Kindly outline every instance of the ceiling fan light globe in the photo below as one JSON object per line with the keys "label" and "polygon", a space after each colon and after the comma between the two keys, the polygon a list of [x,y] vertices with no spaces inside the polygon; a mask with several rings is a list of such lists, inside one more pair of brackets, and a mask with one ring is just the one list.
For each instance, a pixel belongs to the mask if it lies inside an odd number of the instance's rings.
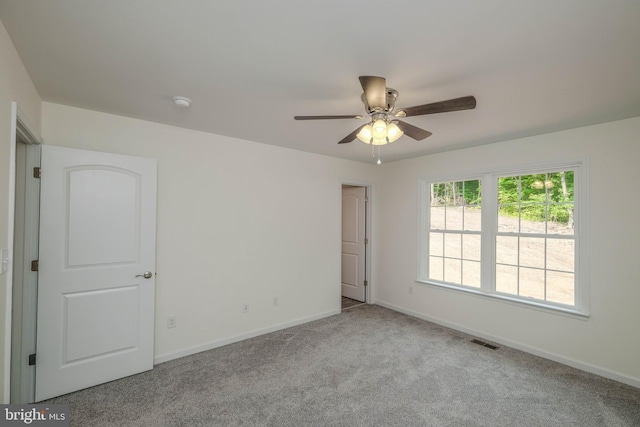
{"label": "ceiling fan light globe", "polygon": [[383,119],[377,119],[373,124],[373,126],[372,135],[374,139],[381,138],[385,138],[387,135],[387,126]]}
{"label": "ceiling fan light globe", "polygon": [[389,142],[388,141],[386,137],[382,138],[375,138],[375,136],[372,140],[372,145],[377,146],[381,145],[385,145]]}
{"label": "ceiling fan light globe", "polygon": [[387,127],[387,136],[390,143],[395,141],[400,138],[403,134],[402,130],[394,123],[390,123]]}
{"label": "ceiling fan light globe", "polygon": [[368,144],[371,143],[372,135],[372,127],[370,124],[366,124],[360,131],[357,135],[356,135],[359,140]]}

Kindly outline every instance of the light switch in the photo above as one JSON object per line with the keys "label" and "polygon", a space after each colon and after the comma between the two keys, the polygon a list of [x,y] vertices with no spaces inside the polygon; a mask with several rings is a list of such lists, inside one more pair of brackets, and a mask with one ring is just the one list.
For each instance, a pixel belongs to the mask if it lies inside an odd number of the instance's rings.
{"label": "light switch", "polygon": [[0,274],[4,273],[8,270],[9,256],[9,252],[7,248],[3,248],[0,252],[0,259],[1,263]]}

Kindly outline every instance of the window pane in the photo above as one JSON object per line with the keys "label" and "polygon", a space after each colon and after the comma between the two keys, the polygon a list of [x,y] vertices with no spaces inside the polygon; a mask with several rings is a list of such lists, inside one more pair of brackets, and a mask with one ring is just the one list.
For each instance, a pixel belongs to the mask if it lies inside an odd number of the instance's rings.
{"label": "window pane", "polygon": [[520,177],[521,182],[520,197],[522,205],[540,204],[544,206],[546,203],[546,196],[547,190],[552,183],[547,178],[547,174],[538,174],[534,175],[528,175]]}
{"label": "window pane", "polygon": [[431,206],[444,206],[448,197],[448,187],[446,183],[435,183],[431,185]]}
{"label": "window pane", "polygon": [[463,245],[462,246],[462,258],[468,260],[480,261],[481,257],[481,239],[480,235],[475,235],[466,234],[462,236]]}
{"label": "window pane", "polygon": [[571,273],[564,273],[549,271],[551,272],[547,272],[547,300],[554,302],[570,305],[575,305],[575,295],[574,291],[575,285],[575,276]]}
{"label": "window pane", "polygon": [[533,269],[529,268],[519,268],[519,291],[521,296],[534,298],[544,300],[545,296],[545,281],[544,270]]}
{"label": "window pane", "polygon": [[496,291],[510,294],[517,295],[518,291],[518,268],[516,267],[500,265],[496,265]]}
{"label": "window pane", "polygon": [[546,269],[558,270],[568,272],[574,272],[575,270],[574,264],[575,260],[575,244],[574,240],[562,239],[547,239],[547,262]]}
{"label": "window pane", "polygon": [[437,256],[444,256],[444,234],[436,232],[429,232],[429,251],[430,255]]}
{"label": "window pane", "polygon": [[510,209],[511,212],[515,212],[514,215],[508,215],[504,213],[505,211],[504,207],[501,207],[498,212],[498,232],[519,232],[519,222],[518,211],[517,207],[514,209]]}
{"label": "window pane", "polygon": [[520,233],[527,233],[544,234],[546,231],[546,220],[545,205],[537,205],[533,206],[523,206],[521,210]]}
{"label": "window pane", "polygon": [[431,207],[430,212],[430,229],[445,230],[445,207]]}
{"label": "window pane", "polygon": [[481,184],[479,180],[471,180],[463,182],[463,200],[462,200],[464,207],[464,229],[471,231],[481,231]]}
{"label": "window pane", "polygon": [[469,180],[463,182],[463,199],[464,205],[469,206],[479,206],[481,201],[481,184],[480,180]]}
{"label": "window pane", "polygon": [[520,200],[520,181],[519,177],[515,176],[508,177],[500,177],[498,180],[498,198],[499,204],[504,205],[516,206],[517,207]]}
{"label": "window pane", "polygon": [[516,176],[502,177],[498,179],[498,232],[520,232],[520,227],[519,223],[520,215],[521,191],[521,186],[520,177]]}
{"label": "window pane", "polygon": [[463,229],[462,222],[463,224],[463,207],[459,206],[448,206],[446,210],[446,219],[445,217],[446,225],[446,230],[450,230],[459,231]]}
{"label": "window pane", "polygon": [[520,253],[520,265],[530,267],[545,268],[545,238],[533,238],[521,237],[519,249]]}
{"label": "window pane", "polygon": [[496,262],[503,264],[517,265],[518,261],[518,237],[514,237],[498,236],[496,239]]}
{"label": "window pane", "polygon": [[464,230],[471,231],[481,231],[481,209],[478,207],[474,207],[464,206]]}
{"label": "window pane", "polygon": [[475,287],[480,288],[480,274],[481,270],[480,266],[480,262],[463,260],[462,262],[463,270],[463,284],[467,286]]}
{"label": "window pane", "polygon": [[461,260],[457,259],[453,259],[445,258],[445,262],[444,281],[449,283],[462,284],[462,264]]}
{"label": "window pane", "polygon": [[554,172],[548,174],[548,178],[553,184],[552,188],[549,191],[549,196],[550,202],[574,202],[574,171],[566,171],[564,172]]}
{"label": "window pane", "polygon": [[549,206],[549,214],[548,233],[553,234],[574,235],[574,208],[573,204],[566,203],[568,204],[553,204]]}
{"label": "window pane", "polygon": [[443,258],[439,257],[429,256],[429,278],[434,280],[443,281]]}
{"label": "window pane", "polygon": [[445,252],[445,256],[448,257],[460,259],[462,256],[462,245],[461,247],[462,236],[459,234],[445,234],[444,238],[445,240],[445,246],[444,250]]}

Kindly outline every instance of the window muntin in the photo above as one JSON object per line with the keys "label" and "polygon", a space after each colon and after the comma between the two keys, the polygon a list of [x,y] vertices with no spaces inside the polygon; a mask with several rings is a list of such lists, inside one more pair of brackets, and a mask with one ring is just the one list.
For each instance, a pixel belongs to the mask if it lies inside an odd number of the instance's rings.
{"label": "window muntin", "polygon": [[[480,179],[452,181],[423,181],[422,202],[422,237],[420,257],[420,269],[418,281],[534,305],[574,313],[587,314],[586,277],[578,272],[580,252],[584,252],[585,235],[579,236],[578,219],[584,220],[586,185],[584,166],[581,162],[540,171],[525,173],[486,175]],[[478,189],[474,204],[460,194],[467,194],[469,187]],[[477,213],[479,220],[472,219]]]}

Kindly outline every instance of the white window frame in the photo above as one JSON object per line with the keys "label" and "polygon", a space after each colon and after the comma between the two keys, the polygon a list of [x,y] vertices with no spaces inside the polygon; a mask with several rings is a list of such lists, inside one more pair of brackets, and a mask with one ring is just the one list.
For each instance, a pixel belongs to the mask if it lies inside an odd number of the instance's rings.
{"label": "white window frame", "polygon": [[[463,292],[482,297],[487,297],[522,306],[555,313],[587,317],[589,313],[587,260],[588,256],[587,231],[588,185],[588,165],[586,159],[582,160],[523,166],[465,176],[422,178],[419,183],[419,208],[418,271],[416,283]],[[574,171],[574,191],[575,285],[574,289],[575,305],[571,306],[557,303],[497,292],[495,283],[496,259],[496,250],[495,243],[498,230],[498,178],[508,176],[521,176],[563,171]],[[482,187],[481,220],[481,286],[478,288],[442,282],[429,279],[429,241],[428,237],[430,229],[430,185],[434,183],[468,181],[479,180]]]}

